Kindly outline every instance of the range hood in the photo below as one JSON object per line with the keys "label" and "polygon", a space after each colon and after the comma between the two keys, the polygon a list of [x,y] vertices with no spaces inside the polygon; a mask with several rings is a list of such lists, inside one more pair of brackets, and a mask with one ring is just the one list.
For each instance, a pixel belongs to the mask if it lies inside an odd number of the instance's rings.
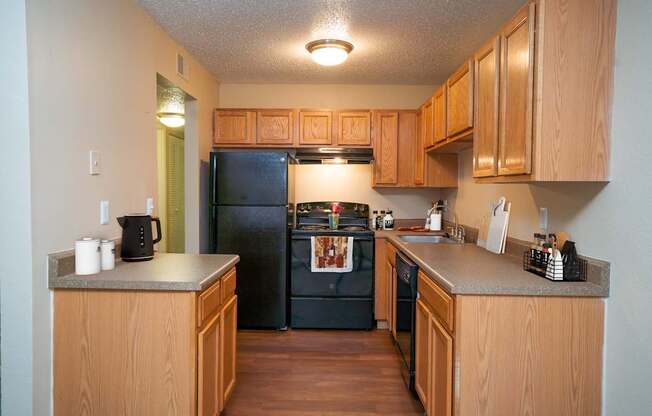
{"label": "range hood", "polygon": [[353,148],[331,147],[321,147],[319,148],[300,148],[296,150],[295,159],[301,164],[369,164],[373,159],[373,149],[369,148]]}

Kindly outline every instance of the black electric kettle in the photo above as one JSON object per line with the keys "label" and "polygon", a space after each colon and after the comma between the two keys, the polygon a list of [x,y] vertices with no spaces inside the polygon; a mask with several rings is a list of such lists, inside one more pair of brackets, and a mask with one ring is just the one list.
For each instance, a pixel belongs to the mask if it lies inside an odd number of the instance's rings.
{"label": "black electric kettle", "polygon": [[[154,255],[154,244],[158,243],[162,237],[160,219],[146,214],[129,214],[122,217],[118,217],[117,220],[122,229],[121,256],[124,261],[145,261],[153,259]],[[152,222],[156,222],[157,237],[153,240],[152,233]]]}

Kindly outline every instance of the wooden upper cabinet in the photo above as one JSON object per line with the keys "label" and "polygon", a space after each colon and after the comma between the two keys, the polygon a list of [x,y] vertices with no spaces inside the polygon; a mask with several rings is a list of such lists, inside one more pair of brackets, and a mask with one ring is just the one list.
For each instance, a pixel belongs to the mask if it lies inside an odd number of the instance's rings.
{"label": "wooden upper cabinet", "polygon": [[474,80],[473,61],[468,61],[457,70],[447,81],[447,109],[446,113],[447,117],[446,130],[448,139],[452,137],[465,132],[473,128],[473,84]]}
{"label": "wooden upper cabinet", "polygon": [[347,111],[343,112],[339,112],[337,116],[338,125],[337,130],[337,145],[344,146],[353,146],[366,147],[371,146],[371,113],[368,111]]}
{"label": "wooden upper cabinet", "polygon": [[[532,3],[527,5],[505,26],[500,35],[500,97],[498,161],[498,175],[528,174],[531,172],[532,150],[532,138],[534,71],[534,31],[535,5]],[[546,151],[560,151],[557,149],[541,150]]]}
{"label": "wooden upper cabinet", "polygon": [[299,111],[299,117],[300,121],[299,126],[299,144],[308,146],[315,145],[332,145],[332,111]]}
{"label": "wooden upper cabinet", "polygon": [[251,145],[255,143],[256,120],[256,111],[224,110],[216,110],[214,116],[214,143],[218,145],[222,144],[229,145]]}
{"label": "wooden upper cabinet", "polygon": [[260,145],[292,145],[294,142],[294,132],[295,128],[294,123],[294,110],[257,110],[257,126],[256,143]]}
{"label": "wooden upper cabinet", "polygon": [[423,138],[423,147],[426,148],[431,146],[435,143],[433,137],[434,129],[433,131],[434,123],[434,107],[433,105],[434,101],[434,97],[431,97],[423,104],[420,110],[421,116],[421,127]]}
{"label": "wooden upper cabinet", "polygon": [[398,146],[399,124],[399,113],[390,111],[379,111],[374,113],[374,133],[375,137],[374,156],[374,184],[394,185],[398,183]]}
{"label": "wooden upper cabinet", "polygon": [[425,184],[425,155],[423,135],[422,116],[422,112],[418,111],[416,115],[416,133],[414,143],[414,166],[413,183],[417,186],[421,186]]}
{"label": "wooden upper cabinet", "polygon": [[447,136],[447,126],[446,122],[447,106],[446,107],[447,92],[446,85],[444,84],[437,90],[433,96],[433,127],[432,138],[433,144],[446,140]]}
{"label": "wooden upper cabinet", "polygon": [[475,92],[473,158],[473,177],[495,176],[497,172],[499,88],[500,68],[500,39],[496,37],[480,49],[474,56],[475,80],[474,84]]}

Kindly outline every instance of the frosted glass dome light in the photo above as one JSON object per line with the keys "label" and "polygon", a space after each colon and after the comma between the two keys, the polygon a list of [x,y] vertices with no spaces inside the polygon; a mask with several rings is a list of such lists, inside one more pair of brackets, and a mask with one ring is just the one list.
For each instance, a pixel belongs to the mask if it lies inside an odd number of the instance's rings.
{"label": "frosted glass dome light", "polygon": [[313,60],[317,63],[324,66],[334,66],[342,63],[347,59],[348,55],[353,49],[353,45],[350,43],[345,41],[334,39],[321,39],[308,43],[305,48],[310,52]]}
{"label": "frosted glass dome light", "polygon": [[185,123],[185,119],[184,114],[180,113],[161,112],[161,113],[156,114],[160,122],[167,127],[172,128],[182,127]]}

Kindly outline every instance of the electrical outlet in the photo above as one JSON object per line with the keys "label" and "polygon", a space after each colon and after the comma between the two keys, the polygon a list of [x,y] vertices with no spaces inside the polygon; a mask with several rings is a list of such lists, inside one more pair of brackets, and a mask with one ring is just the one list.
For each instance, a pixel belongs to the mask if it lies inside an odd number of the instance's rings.
{"label": "electrical outlet", "polygon": [[539,228],[542,230],[546,230],[547,232],[548,226],[548,208],[543,207],[539,207]]}

